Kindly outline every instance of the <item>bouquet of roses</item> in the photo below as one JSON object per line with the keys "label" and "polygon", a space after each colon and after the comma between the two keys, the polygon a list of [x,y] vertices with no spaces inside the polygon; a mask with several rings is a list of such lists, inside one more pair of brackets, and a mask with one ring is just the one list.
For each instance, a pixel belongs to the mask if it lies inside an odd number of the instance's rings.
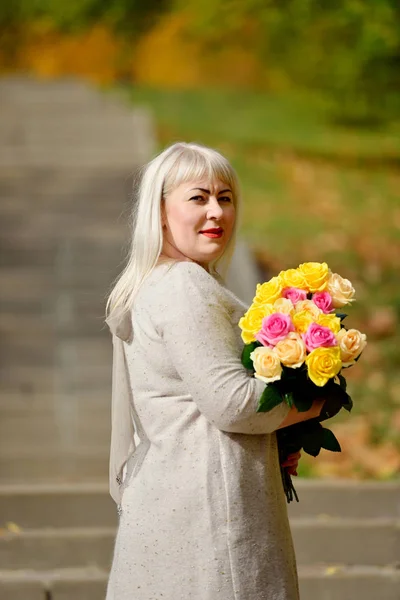
{"label": "bouquet of roses", "polygon": [[[300,412],[309,410],[317,397],[326,399],[319,417],[298,423],[277,431],[280,463],[290,454],[302,450],[313,456],[317,456],[322,448],[333,451],[341,451],[340,446],[332,431],[322,427],[321,421],[334,416],[342,407],[351,412],[353,402],[346,390],[346,381],[341,370],[355,364],[366,345],[366,335],[355,329],[347,329],[343,324],[346,314],[335,311],[353,302],[355,291],[350,281],[331,271],[326,263],[309,262],[301,264],[298,268],[285,270],[263,284],[258,284],[253,303],[239,322],[245,344],[242,355],[242,364],[267,385],[259,401],[258,412],[267,412],[283,401]],[[287,469],[281,467],[282,480],[288,502],[298,498]]]}

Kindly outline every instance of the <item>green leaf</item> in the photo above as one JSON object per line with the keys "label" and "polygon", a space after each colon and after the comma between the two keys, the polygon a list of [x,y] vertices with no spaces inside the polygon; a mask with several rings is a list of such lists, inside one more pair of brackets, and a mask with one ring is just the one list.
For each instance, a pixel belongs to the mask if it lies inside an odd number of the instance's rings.
{"label": "green leaf", "polygon": [[353,407],[353,401],[349,394],[346,393],[346,399],[343,403],[342,405],[344,409],[346,409],[350,413]]}
{"label": "green leaf", "polygon": [[345,392],[347,389],[347,383],[345,377],[339,373],[338,375],[339,383],[340,381],[340,386]]}
{"label": "green leaf", "polygon": [[256,412],[268,412],[276,406],[280,404],[283,400],[282,396],[276,386],[272,383],[267,385],[261,397],[260,398],[258,407]]}
{"label": "green leaf", "polygon": [[284,394],[284,398],[289,407],[292,407],[294,403],[293,396],[293,392],[287,392]]}
{"label": "green leaf", "polygon": [[319,427],[313,427],[313,429],[303,434],[302,439],[303,448],[305,452],[315,457],[319,454],[322,446],[323,440],[323,428],[318,423]]}
{"label": "green leaf", "polygon": [[308,411],[311,407],[313,403],[313,399],[311,395],[306,395],[297,390],[293,392],[293,401],[295,406],[299,412],[304,412]]}
{"label": "green leaf", "polygon": [[342,322],[348,315],[344,313],[336,313],[336,315]]}
{"label": "green leaf", "polygon": [[337,439],[331,430],[324,428],[323,429],[323,434],[322,447],[330,451],[335,452],[341,452],[341,448],[339,443]]}
{"label": "green leaf", "polygon": [[288,382],[292,381],[296,379],[296,374],[292,371],[294,371],[294,369],[290,369],[286,367],[283,366],[282,368],[282,372],[281,381],[288,381]]}
{"label": "green leaf", "polygon": [[362,354],[362,352],[355,358],[355,362],[359,362],[358,361],[360,358]]}
{"label": "green leaf", "polygon": [[254,370],[253,363],[253,362],[250,357],[251,352],[257,347],[261,345],[259,342],[256,341],[249,344],[245,345],[242,351],[241,361],[244,367],[250,370]]}

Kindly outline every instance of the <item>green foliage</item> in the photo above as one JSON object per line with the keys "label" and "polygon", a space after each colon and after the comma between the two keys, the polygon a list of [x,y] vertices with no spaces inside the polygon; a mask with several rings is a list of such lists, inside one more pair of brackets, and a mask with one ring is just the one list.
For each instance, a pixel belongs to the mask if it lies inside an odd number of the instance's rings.
{"label": "green foliage", "polygon": [[142,32],[152,26],[156,17],[165,10],[168,4],[167,0],[123,0],[115,0],[111,2],[104,0],[13,0],[13,2],[5,2],[0,4],[0,27],[10,23],[23,22],[41,19],[49,19],[60,31],[73,31],[81,29],[98,22],[103,22],[120,32],[127,33],[133,33]]}
{"label": "green foliage", "polygon": [[[187,0],[194,17],[191,32],[218,48],[234,39],[250,49],[267,65],[270,72],[278,73],[291,85],[323,91],[330,98],[333,117],[340,122],[348,124],[379,123],[388,113],[400,114],[399,88],[400,42],[400,4],[392,0],[340,0],[330,3],[322,3],[317,0],[248,0],[244,3],[233,0]],[[270,87],[275,85],[271,74],[268,79]],[[176,5],[181,8],[183,0],[177,0]]]}
{"label": "green foliage", "polygon": [[259,406],[258,404],[257,412],[267,412],[271,410],[276,406],[280,404],[283,400],[282,396],[276,386],[272,384],[267,384],[265,389],[259,401]]}
{"label": "green foliage", "polygon": [[324,431],[323,427],[319,424],[313,422],[314,428],[308,427],[307,428],[307,424],[304,425],[304,429],[302,437],[302,446],[305,452],[315,457],[318,456],[323,445],[324,441]]}
{"label": "green foliage", "polygon": [[258,342],[256,341],[249,344],[246,344],[243,348],[242,352],[241,361],[243,365],[246,369],[253,370],[254,372],[253,366],[253,362],[251,358],[250,359],[250,354],[252,353],[255,348],[262,345]]}
{"label": "green foliage", "polygon": [[333,452],[340,452],[341,450],[340,444],[335,436],[332,431],[326,428],[323,428],[322,447]]}

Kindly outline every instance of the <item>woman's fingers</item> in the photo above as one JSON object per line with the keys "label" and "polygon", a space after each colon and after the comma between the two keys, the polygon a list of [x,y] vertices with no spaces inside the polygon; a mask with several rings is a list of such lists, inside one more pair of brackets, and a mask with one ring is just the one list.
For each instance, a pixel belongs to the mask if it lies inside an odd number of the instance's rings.
{"label": "woman's fingers", "polygon": [[289,454],[287,458],[281,465],[285,467],[297,467],[298,462],[301,456],[301,452],[296,452],[296,453]]}

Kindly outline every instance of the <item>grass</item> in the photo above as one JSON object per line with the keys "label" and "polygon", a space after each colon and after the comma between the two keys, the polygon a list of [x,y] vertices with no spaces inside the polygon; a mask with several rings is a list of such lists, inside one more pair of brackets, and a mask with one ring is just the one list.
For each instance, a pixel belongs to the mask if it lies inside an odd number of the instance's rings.
{"label": "grass", "polygon": [[[228,90],[170,91],[133,87],[122,90],[133,103],[148,106],[154,115],[160,149],[177,140],[195,141],[216,147],[228,157],[238,172],[244,195],[242,232],[273,275],[277,270],[291,267],[308,260],[327,261],[333,270],[352,280],[357,292],[357,303],[349,310],[348,325],[368,333],[368,346],[356,367],[345,372],[354,402],[351,419],[343,410],[336,418],[339,440],[353,418],[361,432],[360,418],[368,422],[368,433],[358,434],[358,444],[373,446],[375,454],[381,448],[397,448],[400,457],[400,344],[398,323],[400,316],[400,289],[398,282],[400,263],[400,126],[393,124],[385,130],[343,130],[330,123],[328,107],[318,100],[296,96],[278,97]],[[358,454],[346,467],[356,477],[365,476],[380,477],[379,467],[375,473],[372,458],[365,467]],[[324,462],[310,460],[300,468],[303,475],[318,473],[313,466]],[[383,471],[386,478],[400,472],[400,459],[391,470]]]}
{"label": "grass", "polygon": [[129,87],[128,92],[131,100],[137,104],[150,105],[155,111],[159,127],[164,130],[167,137],[182,136],[186,139],[209,139],[209,143],[228,142],[251,148],[275,147],[324,156],[348,157],[362,159],[374,158],[382,160],[386,157],[400,158],[400,124],[394,124],[381,130],[353,130],[336,127],[329,121],[330,109],[328,104],[320,99],[294,93],[290,96],[272,96],[262,93],[222,89],[194,90],[163,90],[141,87]]}

